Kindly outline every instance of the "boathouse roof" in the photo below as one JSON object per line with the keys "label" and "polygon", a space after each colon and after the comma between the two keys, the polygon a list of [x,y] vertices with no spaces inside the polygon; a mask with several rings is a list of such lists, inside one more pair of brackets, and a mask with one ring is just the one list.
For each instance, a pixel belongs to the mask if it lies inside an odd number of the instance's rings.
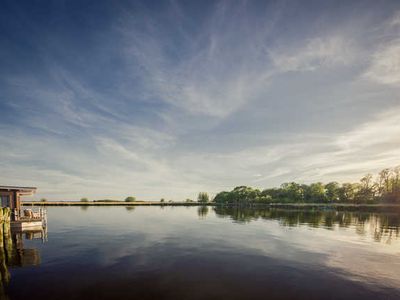
{"label": "boathouse roof", "polygon": [[35,193],[37,189],[36,187],[30,187],[12,186],[1,186],[0,184],[0,190],[5,191],[15,191],[20,193],[18,194],[25,195],[31,195]]}

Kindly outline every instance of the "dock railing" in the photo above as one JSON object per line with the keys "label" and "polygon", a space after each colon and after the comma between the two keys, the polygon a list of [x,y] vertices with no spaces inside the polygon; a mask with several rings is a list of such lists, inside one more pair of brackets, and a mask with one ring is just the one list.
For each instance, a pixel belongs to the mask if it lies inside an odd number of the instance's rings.
{"label": "dock railing", "polygon": [[15,209],[13,213],[14,213],[14,217],[15,221],[41,221],[44,227],[47,226],[47,210],[44,208],[38,208],[38,210],[26,209],[21,209],[19,210]]}

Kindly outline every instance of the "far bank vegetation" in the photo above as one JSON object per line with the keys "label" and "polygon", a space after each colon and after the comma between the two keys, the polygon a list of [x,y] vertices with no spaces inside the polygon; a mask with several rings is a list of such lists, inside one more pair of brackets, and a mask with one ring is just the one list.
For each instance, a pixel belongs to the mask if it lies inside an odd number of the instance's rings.
{"label": "far bank vegetation", "polygon": [[283,183],[280,187],[261,190],[245,186],[240,186],[236,187],[231,191],[224,191],[219,193],[214,197],[213,202],[219,204],[235,204],[258,203],[338,203],[361,204],[374,204],[385,203],[400,204],[400,166],[392,169],[384,169],[375,177],[370,174],[365,175],[356,183],[346,183],[330,182],[326,184],[319,182],[308,184],[302,184],[294,182]]}

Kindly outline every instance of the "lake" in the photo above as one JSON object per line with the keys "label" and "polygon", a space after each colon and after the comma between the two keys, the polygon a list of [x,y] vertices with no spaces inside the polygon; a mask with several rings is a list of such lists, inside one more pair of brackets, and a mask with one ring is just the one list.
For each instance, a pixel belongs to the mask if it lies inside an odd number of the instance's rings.
{"label": "lake", "polygon": [[400,299],[400,214],[347,213],[330,211],[318,212],[200,207],[49,207],[48,212],[48,233],[41,239],[31,239],[32,235],[13,236],[13,257],[7,259],[8,266],[2,265],[3,292],[12,300],[19,299],[366,299]]}

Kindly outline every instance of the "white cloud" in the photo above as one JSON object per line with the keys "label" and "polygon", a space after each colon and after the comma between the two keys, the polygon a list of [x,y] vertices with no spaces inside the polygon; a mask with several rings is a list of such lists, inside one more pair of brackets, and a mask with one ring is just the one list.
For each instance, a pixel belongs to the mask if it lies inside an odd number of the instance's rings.
{"label": "white cloud", "polygon": [[364,75],[367,78],[374,81],[382,84],[395,85],[400,85],[400,40],[396,40],[382,47],[372,55],[371,63]]}
{"label": "white cloud", "polygon": [[[232,187],[236,185],[253,185],[262,188],[278,185],[285,181],[297,181],[304,182],[336,180],[340,182],[347,181],[357,181],[366,173],[376,173],[384,168],[399,165],[400,149],[400,107],[377,115],[369,121],[357,126],[347,132],[333,135],[295,135],[288,137],[289,142],[275,142],[263,146],[249,147],[240,151],[233,151],[229,153],[189,154],[179,158],[176,162],[180,169],[194,180],[201,182],[207,182],[210,187],[217,182],[215,191]],[[191,166],[202,166],[199,169]]]}
{"label": "white cloud", "polygon": [[388,143],[392,144],[396,144],[400,143],[400,107],[398,107],[381,113],[373,119],[342,135],[337,136],[335,144],[345,151],[353,151],[363,149],[369,147],[382,145],[384,148]]}
{"label": "white cloud", "polygon": [[400,26],[400,11],[397,11],[394,15],[392,19],[391,20],[390,19],[389,26],[394,27]]}
{"label": "white cloud", "polygon": [[[347,132],[341,134],[337,134],[332,140],[328,138],[324,142],[329,150],[318,153],[319,152],[315,152],[309,158],[303,154],[298,161],[304,171],[302,177],[307,180],[314,179],[325,179],[329,180],[333,178],[338,181],[347,180],[356,180],[365,173],[375,173],[384,168],[393,167],[400,164],[400,138],[399,140],[400,132],[400,108],[398,107],[391,110],[379,114],[370,120],[362,124]],[[309,162],[308,167],[305,163]]]}
{"label": "white cloud", "polygon": [[[231,10],[239,10],[235,13],[240,14],[240,8],[221,3],[215,9],[200,26],[202,30],[196,35],[189,34],[182,24],[176,24],[178,34],[174,40],[167,38],[162,26],[156,22],[146,21],[146,34],[136,28],[137,23],[124,19],[119,29],[122,34],[125,46],[124,52],[127,65],[132,66],[132,80],[142,80],[144,90],[143,94],[148,98],[155,98],[160,99],[188,113],[195,115],[202,115],[219,118],[223,118],[239,109],[241,105],[247,103],[264,92],[271,74],[263,47],[258,46],[263,43],[267,30],[267,24],[262,32],[253,31],[250,20],[239,19],[232,23]],[[137,74],[137,63],[141,68],[141,73]],[[126,94],[129,94],[129,84],[126,84]],[[176,40],[181,41],[178,48]]]}
{"label": "white cloud", "polygon": [[[0,79],[6,78],[6,87],[12,92],[4,98],[10,99],[7,107],[24,116],[0,128],[0,179],[2,183],[39,185],[39,192],[63,198],[96,197],[122,197],[133,192],[139,199],[153,200],[162,197],[174,199],[193,198],[198,191],[216,192],[245,184],[262,188],[293,180],[304,181],[356,180],[365,173],[396,165],[399,157],[399,109],[393,105],[395,99],[386,88],[363,80],[361,85],[353,84],[371,53],[371,62],[363,78],[395,87],[400,84],[399,69],[400,41],[393,39],[393,32],[399,25],[399,15],[383,21],[381,26],[370,26],[368,16],[361,20],[357,18],[340,26],[325,20],[317,20],[324,28],[317,27],[314,20],[286,35],[281,25],[286,25],[285,12],[279,12],[285,5],[266,13],[249,11],[245,1],[240,7],[223,2],[200,22],[196,22],[196,30],[189,28],[193,21],[177,4],[168,17],[174,22],[166,22],[162,11],[157,19],[141,11],[122,19],[117,31],[114,26],[93,49],[107,49],[106,64],[96,52],[93,63],[110,67],[110,78],[90,73],[90,66],[75,67],[47,62],[43,74],[15,76],[0,73]],[[317,86],[314,81],[320,76],[327,80]],[[379,45],[377,49],[373,47],[361,50],[364,45]],[[302,24],[301,20],[293,19],[293,25]],[[390,110],[382,114],[378,113],[383,108]],[[289,72],[302,72],[295,77]]]}
{"label": "white cloud", "polygon": [[354,47],[351,42],[343,37],[334,35],[323,38],[319,37],[313,38],[306,42],[306,44],[300,47],[291,47],[287,45],[269,51],[269,55],[275,66],[280,72],[297,71],[313,71],[322,67],[333,67],[338,65],[343,66],[351,62],[354,58]]}

